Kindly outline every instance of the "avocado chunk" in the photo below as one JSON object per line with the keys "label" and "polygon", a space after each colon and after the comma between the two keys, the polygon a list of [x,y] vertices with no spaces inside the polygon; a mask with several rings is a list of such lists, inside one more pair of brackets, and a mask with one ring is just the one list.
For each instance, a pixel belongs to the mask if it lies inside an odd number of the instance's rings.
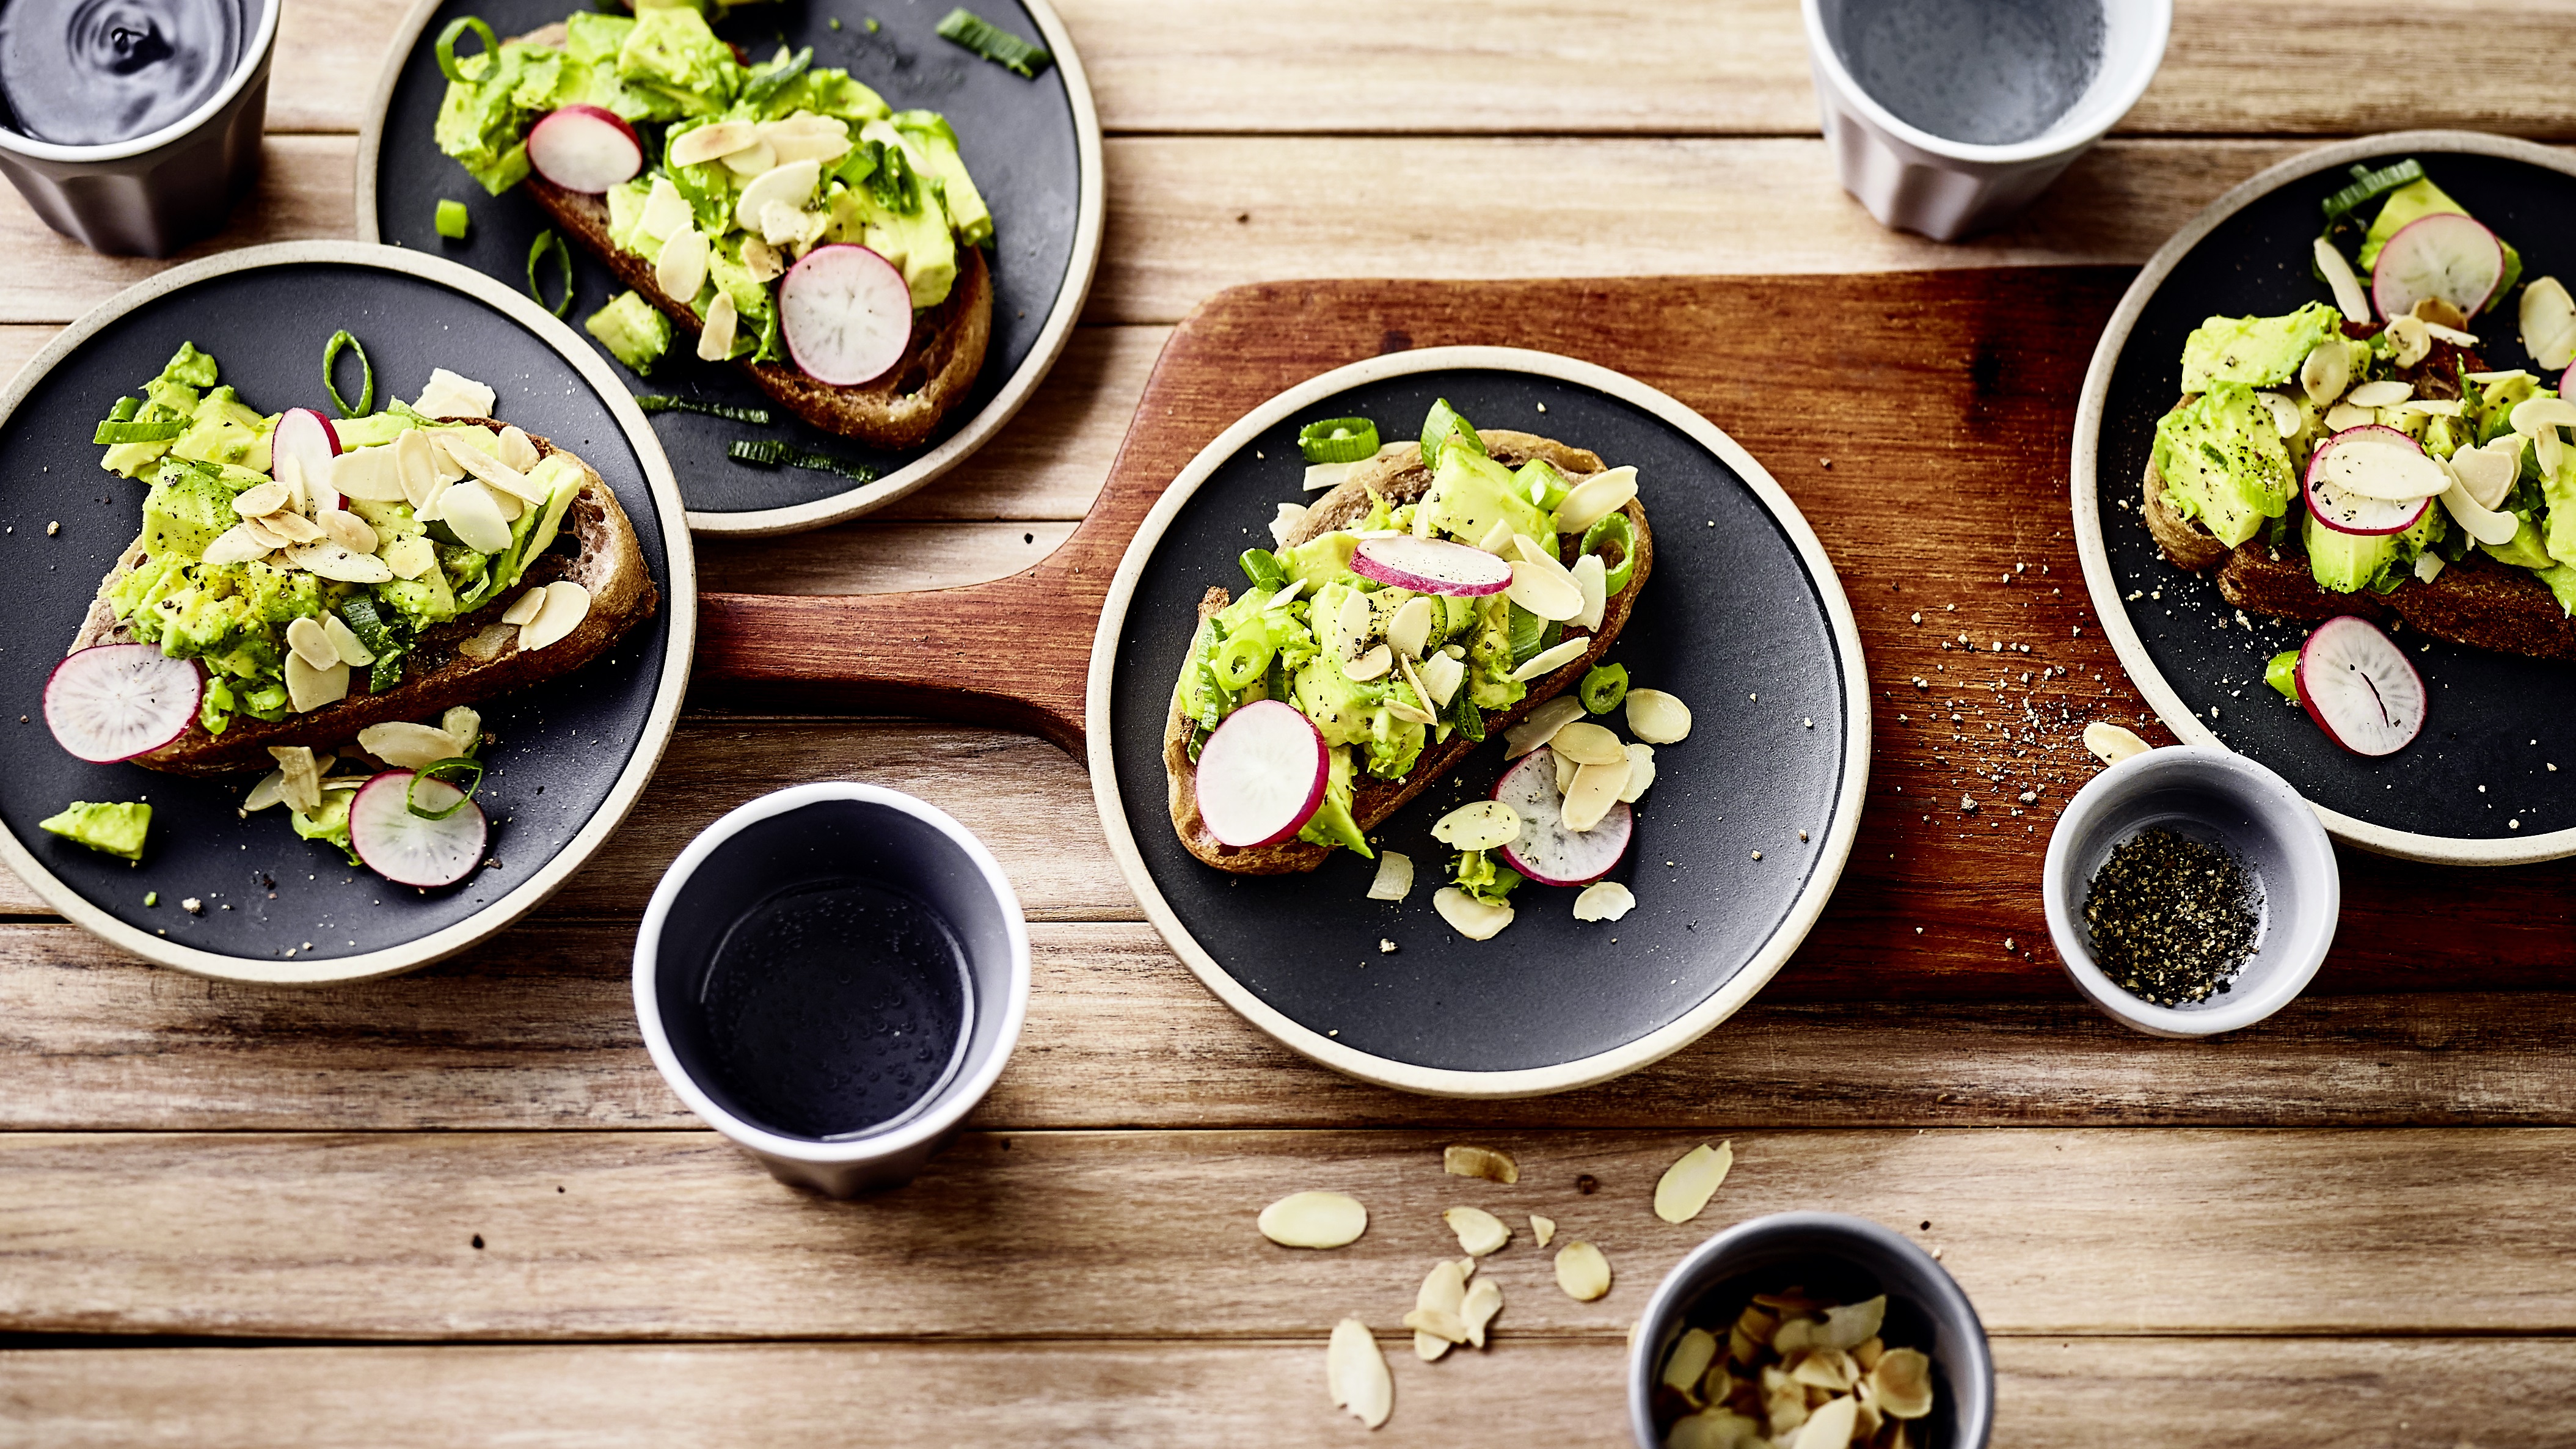
{"label": "avocado chunk", "polygon": [[2267,409],[2242,382],[2222,381],[2165,415],[2158,423],[2151,456],[2175,511],[2196,520],[2231,548],[2253,537],[2267,519],[2284,516],[2296,487],[2288,454]]}
{"label": "avocado chunk", "polygon": [[193,562],[201,558],[210,542],[240,521],[232,506],[239,490],[229,486],[216,470],[190,466],[184,463],[164,463],[144,503],[142,543],[147,556],[155,560],[176,559]]}
{"label": "avocado chunk", "polygon": [[944,209],[958,237],[970,246],[983,246],[993,237],[992,213],[962,161],[955,132],[942,115],[924,110],[910,110],[894,114],[892,124],[916,148],[926,174],[939,183]]}
{"label": "avocado chunk", "polygon": [[1510,470],[1477,451],[1453,442],[1442,447],[1431,486],[1417,505],[1416,531],[1480,547],[1498,524],[1507,525],[1512,533],[1548,541],[1554,536],[1551,522],[1522,492]]}
{"label": "avocado chunk", "polygon": [[2191,333],[2184,346],[2181,391],[2187,394],[2207,391],[2214,382],[2225,381],[2260,388],[2274,387],[2295,378],[2308,355],[2321,343],[2341,336],[2341,314],[2324,303],[2311,303],[2288,315],[2272,317],[2210,317]]}
{"label": "avocado chunk", "polygon": [[140,861],[152,812],[150,804],[138,802],[74,802],[57,814],[40,822],[40,828],[99,852],[130,861]]}
{"label": "avocado chunk", "polygon": [[2540,481],[2547,519],[2544,538],[2546,551],[2552,560],[2561,564],[2576,562],[2576,464],[2562,458],[2557,470],[2541,472]]}
{"label": "avocado chunk", "polygon": [[2417,556],[2444,533],[2447,518],[2440,506],[2429,506],[2416,524],[2401,533],[2384,535],[2354,535],[2327,529],[2311,515],[2303,515],[2303,536],[2313,574],[2320,586],[2333,592],[2356,593],[2365,589],[2385,595],[2413,577],[2412,566]]}
{"label": "avocado chunk", "polygon": [[740,69],[730,48],[713,34],[704,15],[694,8],[646,6],[637,10],[634,25],[619,47],[616,76],[630,86],[657,92],[677,102],[682,116],[712,114],[729,106]]}
{"label": "avocado chunk", "polygon": [[2535,570],[2546,570],[2555,562],[2545,545],[2540,528],[2528,516],[2519,518],[2519,525],[2515,536],[2503,545],[2478,545],[2482,550],[2503,563]]}
{"label": "avocado chunk", "polygon": [[638,374],[649,374],[670,348],[674,332],[670,320],[632,289],[621,293],[584,321],[584,328],[622,363]]}
{"label": "avocado chunk", "polygon": [[2296,681],[2296,668],[2301,652],[2298,648],[2279,652],[2267,661],[2264,678],[2266,684],[2278,692],[2288,701],[2295,704],[2300,702]]}
{"label": "avocado chunk", "polygon": [[1308,843],[1329,847],[1338,845],[1348,848],[1364,858],[1375,858],[1351,813],[1353,771],[1348,750],[1336,748],[1328,751],[1328,774],[1325,797],[1316,812],[1300,830],[1297,838]]}

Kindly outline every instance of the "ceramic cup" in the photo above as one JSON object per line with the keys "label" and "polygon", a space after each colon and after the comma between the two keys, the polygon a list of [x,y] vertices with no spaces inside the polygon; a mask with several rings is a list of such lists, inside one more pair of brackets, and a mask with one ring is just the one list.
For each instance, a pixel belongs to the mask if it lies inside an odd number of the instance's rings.
{"label": "ceramic cup", "polygon": [[[1882,224],[1949,242],[2001,224],[2024,208],[2133,106],[2160,65],[2171,27],[2171,0],[1803,0],[1805,27],[1824,133],[1843,184]],[[1962,140],[1925,128],[1936,119],[1957,134],[2014,135],[1999,141]],[[1983,43],[2018,31],[2022,45]],[[1884,94],[1874,95],[1855,74],[1873,78]],[[2086,80],[2080,63],[2089,54],[2096,62]],[[1973,45],[1958,38],[1972,30],[1981,38]],[[1986,26],[1970,23],[1982,11]]]}
{"label": "ceramic cup", "polygon": [[1662,1367],[1675,1340],[1691,1325],[1733,1321],[1754,1293],[1796,1286],[1841,1303],[1858,1302],[1884,1293],[1889,1299],[1881,1337],[1890,1345],[1918,1347],[1931,1361],[1935,1394],[1933,1412],[1917,1426],[1912,1442],[1954,1449],[1984,1449],[1989,1437],[1996,1391],[1986,1332],[1966,1295],[1935,1259],[1902,1234],[1869,1219],[1834,1213],[1790,1212],[1752,1219],[1721,1232],[1687,1255],[1658,1285],[1632,1337],[1627,1377],[1632,1429],[1639,1449],[1663,1449],[1652,1412]]}
{"label": "ceramic cup", "polygon": [[[2243,755],[2214,748],[2173,746],[2134,755],[2094,777],[2069,803],[2052,830],[2042,873],[2046,917],[2054,945],[2072,981],[2105,1013],[2142,1033],[2177,1038],[2213,1035],[2259,1022],[2295,998],[2312,981],[2331,945],[2340,908],[2339,869],[2333,847],[2314,811],[2281,776]],[[2261,924],[2255,950],[2223,993],[2183,1007],[2162,1007],[2139,999],[2117,985],[2095,961],[2081,911],[2089,883],[2115,846],[2154,824],[2226,849],[2242,863],[2259,887]]]}
{"label": "ceramic cup", "polygon": [[241,54],[225,83],[202,105],[167,127],[129,140],[99,145],[64,145],[39,140],[0,124],[0,169],[48,226],[101,253],[163,257],[217,231],[235,203],[250,191],[258,171],[267,92],[281,0],[241,0],[245,25]]}
{"label": "ceramic cup", "polygon": [[[666,872],[649,903],[637,938],[633,982],[635,1004],[649,1053],[670,1086],[700,1118],[759,1158],[780,1181],[842,1199],[905,1184],[946,1141],[998,1078],[1021,1030],[1030,988],[1030,955],[1023,914],[1008,879],[987,849],[946,813],[902,793],[858,783],[825,782],[779,791],[738,808],[699,834]],[[856,1134],[821,1138],[794,1135],[749,1119],[708,1066],[712,1057],[697,1002],[719,946],[730,929],[760,903],[801,885],[861,881],[910,896],[944,920],[963,952],[973,993],[962,1056],[940,1085],[896,1118]]]}

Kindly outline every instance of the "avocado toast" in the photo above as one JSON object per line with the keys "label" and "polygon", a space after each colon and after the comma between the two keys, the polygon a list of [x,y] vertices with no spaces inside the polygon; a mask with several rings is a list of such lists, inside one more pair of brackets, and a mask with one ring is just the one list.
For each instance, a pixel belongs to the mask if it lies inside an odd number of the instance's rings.
{"label": "avocado toast", "polygon": [[[1313,871],[1338,847],[1372,855],[1364,834],[1458,766],[1479,743],[1575,685],[1614,643],[1651,571],[1652,541],[1630,469],[1610,469],[1591,451],[1522,432],[1473,429],[1441,403],[1434,407],[1423,444],[1394,443],[1351,465],[1341,481],[1309,508],[1286,505],[1272,528],[1278,551],[1248,551],[1242,563],[1254,586],[1241,598],[1212,587],[1199,602],[1199,626],[1172,697],[1163,748],[1173,829],[1193,856],[1223,871],[1265,875]],[[1246,849],[1221,843],[1200,814],[1197,762],[1209,735],[1235,710],[1264,698],[1290,702],[1313,722],[1330,749],[1330,778],[1311,817],[1291,840]],[[1543,621],[1502,591],[1468,595],[1416,591],[1361,574],[1358,551],[1372,540],[1433,539],[1500,558],[1534,545],[1566,564],[1520,560],[1522,569],[1592,574],[1600,592],[1577,619]],[[1403,610],[1425,599],[1435,622],[1409,649],[1391,649]]]}

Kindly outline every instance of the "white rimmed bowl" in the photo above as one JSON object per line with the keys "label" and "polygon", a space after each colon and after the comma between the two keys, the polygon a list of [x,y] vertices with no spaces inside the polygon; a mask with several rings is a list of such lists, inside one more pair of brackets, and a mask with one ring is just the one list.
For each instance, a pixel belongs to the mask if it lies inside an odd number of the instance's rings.
{"label": "white rimmed bowl", "polygon": [[[1023,913],[1005,873],[984,845],[946,813],[900,792],[854,782],[823,782],[778,791],[740,806],[710,826],[685,848],[658,884],[639,930],[632,980],[636,1007],[648,1052],[671,1087],[700,1119],[755,1156],[781,1181],[843,1199],[903,1185],[940,1149],[998,1079],[1022,1029],[1029,995],[1030,957]],[[860,879],[914,896],[946,921],[963,950],[973,988],[963,1057],[939,1087],[896,1117],[861,1132],[824,1139],[791,1135],[746,1118],[701,1068],[704,1047],[693,1006],[719,944],[733,924],[766,899],[803,882]]]}
{"label": "white rimmed bowl", "polygon": [[[2308,986],[2331,947],[2340,906],[2339,867],[2330,841],[2315,813],[2281,776],[2250,759],[2224,750],[2177,746],[2147,751],[2104,770],[2075,795],[2052,831],[2043,873],[2046,916],[2053,943],[2071,979],[2104,1013],[2142,1033],[2173,1038],[2203,1037],[2243,1028],[2274,1014]],[[2258,883],[2260,924],[2255,949],[2223,992],[2181,1008],[2154,1005],[2124,991],[2096,964],[2081,914],[2089,882],[2116,845],[2156,824],[2231,852]]]}

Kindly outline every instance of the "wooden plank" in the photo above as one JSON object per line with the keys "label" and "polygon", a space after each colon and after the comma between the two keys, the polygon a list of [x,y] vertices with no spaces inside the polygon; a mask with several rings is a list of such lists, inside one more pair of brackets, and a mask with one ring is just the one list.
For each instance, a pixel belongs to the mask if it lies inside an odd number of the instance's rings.
{"label": "wooden plank", "polygon": [[[1044,383],[1017,418],[953,472],[873,517],[954,520],[1074,520],[1084,515],[1108,473],[1155,359],[1171,333],[1168,327],[1079,327]],[[774,591],[746,558],[744,589],[758,592]],[[804,537],[831,538],[838,530],[825,530]]]}
{"label": "wooden plank", "polygon": [[[1027,1027],[1014,1061],[974,1122],[985,1129],[1438,1127],[1513,1132],[1566,1124],[1631,1129],[2025,1125],[2576,1125],[2576,1065],[2559,1049],[2566,996],[2475,994],[2308,998],[2256,1028],[2187,1054],[2127,1031],[2077,1001],[1904,1003],[1797,999],[1795,973],[1701,1043],[1625,1079],[1564,1097],[1484,1104],[1405,1095],[1353,1082],[1298,1059],[1233,1016],[1141,925],[1039,924],[1032,929],[1034,983]],[[415,975],[324,992],[203,982],[137,964],[68,926],[0,926],[0,1122],[0,1130],[196,1130],[666,1128],[698,1125],[649,1064],[634,1025],[628,974],[634,933],[625,925],[558,924],[523,928],[462,959]]]}
{"label": "wooden plank", "polygon": [[[63,1449],[299,1449],[357,1443],[473,1449],[504,1442],[529,1449],[696,1449],[709,1443],[843,1441],[863,1411],[868,1445],[892,1448],[1033,1442],[1079,1446],[1349,1446],[1358,1430],[1325,1396],[1318,1338],[1265,1342],[793,1344],[656,1346],[80,1349],[0,1351],[0,1403],[18,1438]],[[2478,1443],[2565,1444],[2564,1341],[2543,1338],[2266,1340],[2113,1338],[2054,1341],[2002,1338],[1993,1343],[1998,1373],[1997,1443],[2037,1449],[2124,1449],[2144,1441],[2171,1449],[2238,1449],[2250,1443],[2377,1442],[2409,1431],[2434,1444],[2463,1429]],[[1509,1442],[1625,1449],[1621,1344],[1516,1335],[1505,1316],[1489,1349],[1423,1365],[1392,1336],[1384,1344],[1396,1385],[1395,1412],[1370,1446],[1455,1446],[1466,1424]]]}
{"label": "wooden plank", "polygon": [[959,587],[1004,577],[1043,560],[1074,531],[1072,522],[861,522],[827,530],[770,538],[736,539],[709,536],[695,543],[702,590],[800,595],[889,593]]}
{"label": "wooden plank", "polygon": [[[1441,1174],[1442,1135],[1386,1131],[966,1134],[904,1191],[839,1205],[780,1186],[723,1139],[704,1133],[2,1134],[0,1331],[477,1339],[1269,1336],[1318,1332],[1347,1312],[1395,1329],[1429,1262],[1458,1248],[1438,1214],[1461,1201],[1554,1218],[1565,1236],[1598,1242],[1618,1277],[1606,1298],[1579,1304],[1554,1287],[1548,1254],[1525,1242],[1487,1259],[1514,1331],[1622,1333],[1670,1264],[1726,1222],[1779,1210],[1828,1207],[1890,1222],[1937,1247],[1992,1329],[2014,1333],[2565,1333],[2576,1329],[2576,1260],[2563,1251],[2564,1170],[2576,1131],[1904,1130],[1734,1133],[1735,1169],[1713,1211],[1691,1224],[1664,1224],[1649,1211],[1655,1179],[1698,1135],[1568,1132],[1513,1134],[1522,1180],[1510,1189]],[[1330,1254],[1276,1248],[1252,1229],[1256,1210],[1284,1193],[1317,1186],[1348,1190],[1372,1208],[1370,1232]]]}
{"label": "wooden plank", "polygon": [[273,65],[266,118],[268,134],[303,132],[356,132],[365,124],[376,81],[397,28],[413,7],[411,0],[286,0],[280,15],[276,55],[287,63]]}

